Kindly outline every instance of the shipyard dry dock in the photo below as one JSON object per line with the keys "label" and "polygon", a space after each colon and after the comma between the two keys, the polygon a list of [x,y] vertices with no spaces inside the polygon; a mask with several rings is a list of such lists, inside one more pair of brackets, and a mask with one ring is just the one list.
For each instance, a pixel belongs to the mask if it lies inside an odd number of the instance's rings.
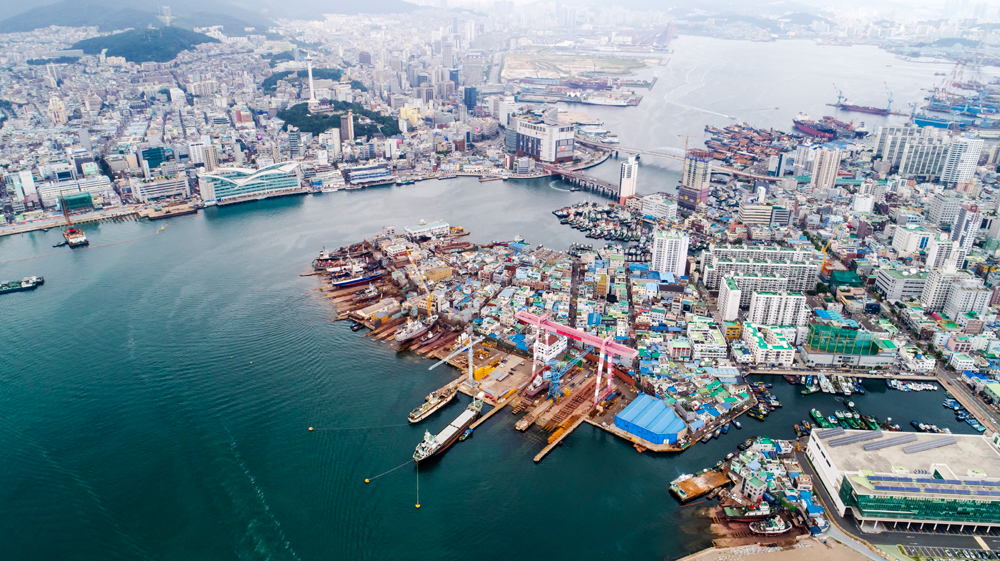
{"label": "shipyard dry dock", "polygon": [[[640,452],[681,452],[755,405],[752,397],[734,398],[713,377],[716,373],[701,372],[696,375],[710,381],[697,405],[714,415],[709,422],[689,425],[670,423],[666,434],[647,435],[617,418],[631,405],[643,400],[663,401],[650,397],[651,388],[641,392],[629,371],[618,365],[600,367],[599,351],[568,339],[553,358],[539,360],[533,373],[533,340],[542,329],[593,338],[592,334],[520,310],[500,336],[450,308],[443,297],[465,298],[472,283],[483,284],[483,277],[458,272],[477,259],[505,263],[528,245],[517,242],[494,242],[488,250],[458,239],[468,233],[441,222],[420,227],[439,229],[439,238],[419,242],[420,236],[400,237],[384,229],[383,235],[319,255],[308,274],[321,277],[320,297],[334,305],[337,319],[352,321],[352,329],[399,352],[411,352],[430,359],[445,360],[460,373],[447,384],[472,397],[482,392],[485,403],[492,406],[470,428],[475,428],[508,408],[517,418],[513,427],[539,442],[538,463],[585,422],[626,440]],[[580,266],[569,255],[539,247],[531,252],[532,260],[559,266],[565,280],[571,278],[574,287],[581,281]],[[495,294],[480,301],[477,310],[494,305]],[[617,354],[641,353],[624,346]],[[547,330],[541,336],[556,340]],[[470,338],[474,340],[470,357],[468,350]],[[718,402],[728,407],[712,408]]]}

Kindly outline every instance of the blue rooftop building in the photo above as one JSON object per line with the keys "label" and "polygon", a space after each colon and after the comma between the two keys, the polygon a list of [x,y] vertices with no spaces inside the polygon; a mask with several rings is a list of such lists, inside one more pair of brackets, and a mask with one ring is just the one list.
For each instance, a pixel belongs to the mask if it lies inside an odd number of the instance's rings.
{"label": "blue rooftop building", "polygon": [[655,444],[674,444],[687,433],[687,426],[665,402],[645,394],[641,394],[615,417],[615,426],[638,437]]}

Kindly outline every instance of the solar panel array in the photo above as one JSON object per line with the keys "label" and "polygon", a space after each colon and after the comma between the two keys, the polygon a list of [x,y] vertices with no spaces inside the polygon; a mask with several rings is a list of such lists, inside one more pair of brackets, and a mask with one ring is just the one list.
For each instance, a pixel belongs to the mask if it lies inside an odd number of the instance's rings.
{"label": "solar panel array", "polygon": [[868,443],[864,445],[864,451],[872,451],[899,445],[916,441],[918,439],[917,434],[910,434],[894,437],[881,441]]}
{"label": "solar panel array", "polygon": [[917,453],[957,443],[957,440],[953,437],[948,437],[940,438],[904,447],[902,451],[906,454],[910,454]]}
{"label": "solar panel array", "polygon": [[822,430],[817,432],[817,436],[821,439],[825,439],[836,436],[839,436],[845,433],[845,429],[841,428],[830,429]]}
{"label": "solar panel array", "polygon": [[856,434],[854,434],[831,440],[827,443],[831,447],[837,447],[880,438],[883,436],[882,431],[866,431]]}

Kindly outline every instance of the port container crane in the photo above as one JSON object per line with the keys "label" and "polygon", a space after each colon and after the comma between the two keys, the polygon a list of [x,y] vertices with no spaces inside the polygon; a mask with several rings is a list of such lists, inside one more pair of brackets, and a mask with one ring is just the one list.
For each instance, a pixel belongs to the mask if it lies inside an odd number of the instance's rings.
{"label": "port container crane", "polygon": [[558,369],[553,368],[551,376],[548,397],[555,400],[560,390],[560,383],[561,377],[571,370],[575,366],[588,354],[595,348],[588,345],[582,351],[578,351],[575,356],[565,363],[561,365]]}

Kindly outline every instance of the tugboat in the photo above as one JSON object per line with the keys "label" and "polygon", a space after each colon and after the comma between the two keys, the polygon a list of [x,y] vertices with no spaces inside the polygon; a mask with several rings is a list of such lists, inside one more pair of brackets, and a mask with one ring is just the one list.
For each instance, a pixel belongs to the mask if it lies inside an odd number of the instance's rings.
{"label": "tugboat", "polygon": [[774,535],[781,534],[791,529],[791,527],[786,521],[776,515],[774,518],[768,519],[762,521],[750,523],[749,527],[752,533],[763,535]]}
{"label": "tugboat", "polygon": [[32,290],[44,284],[44,278],[42,277],[33,276],[24,278],[22,281],[12,281],[0,283],[0,294],[2,294],[21,291]]}
{"label": "tugboat", "polygon": [[480,392],[469,406],[453,421],[438,434],[434,435],[427,431],[422,442],[417,446],[412,458],[418,463],[446,451],[470,426],[479,416],[483,405],[484,392]]}
{"label": "tugboat", "polygon": [[417,423],[425,419],[451,401],[457,394],[458,390],[458,386],[449,386],[441,390],[430,394],[425,398],[425,402],[411,412],[408,417],[409,423]]}

